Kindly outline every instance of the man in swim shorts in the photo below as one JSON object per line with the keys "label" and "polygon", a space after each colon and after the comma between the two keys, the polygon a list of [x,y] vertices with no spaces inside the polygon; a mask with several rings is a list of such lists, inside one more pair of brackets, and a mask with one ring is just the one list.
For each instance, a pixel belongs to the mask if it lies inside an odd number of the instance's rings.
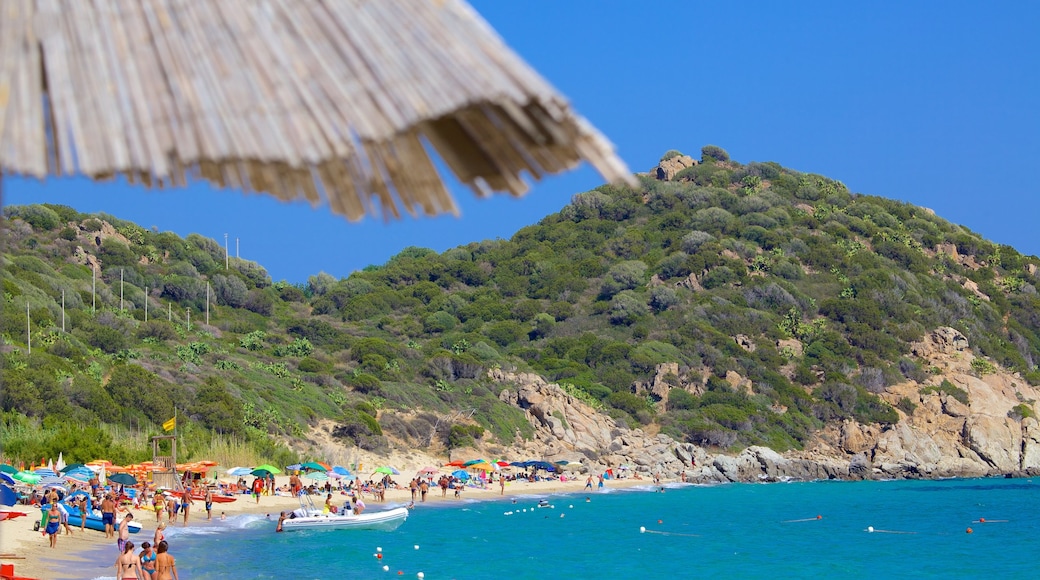
{"label": "man in swim shorts", "polygon": [[102,521],[105,531],[106,538],[111,538],[115,537],[114,531],[116,506],[111,493],[105,495],[105,497],[101,503]]}
{"label": "man in swim shorts", "polygon": [[118,533],[117,546],[121,555],[124,551],[125,545],[129,537],[130,532],[129,525],[133,518],[134,517],[132,513],[127,513],[127,514],[120,523]]}

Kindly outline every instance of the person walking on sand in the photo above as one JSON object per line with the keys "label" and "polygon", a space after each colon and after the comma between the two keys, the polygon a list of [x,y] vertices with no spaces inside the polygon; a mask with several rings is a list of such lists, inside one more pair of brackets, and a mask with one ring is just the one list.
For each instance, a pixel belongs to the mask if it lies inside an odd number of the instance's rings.
{"label": "person walking on sand", "polygon": [[207,488],[206,493],[204,499],[205,503],[205,507],[207,514],[207,521],[210,521],[212,516],[213,495],[212,488]]}
{"label": "person walking on sand", "polygon": [[420,490],[421,502],[425,502],[427,494],[429,490],[429,482],[425,480],[421,481],[419,488]]}
{"label": "person walking on sand", "polygon": [[116,573],[115,578],[118,580],[138,580],[142,574],[140,558],[133,553],[134,545],[132,542],[126,542],[122,550],[115,563]]}
{"label": "person walking on sand", "polygon": [[161,541],[156,548],[157,553],[156,562],[156,571],[155,580],[180,580],[175,565],[175,559],[172,555],[168,553],[168,545],[166,541]]}
{"label": "person walking on sand", "polygon": [[127,514],[120,523],[118,533],[117,546],[121,554],[125,552],[124,547],[128,540],[130,532],[129,525],[133,518],[134,517],[132,513],[127,513]]}
{"label": "person walking on sand", "polygon": [[591,473],[587,478],[586,483],[584,489],[587,490],[592,490],[593,487],[592,483],[593,481]]}
{"label": "person walking on sand", "polygon": [[602,490],[604,486],[604,477],[601,473],[598,478],[598,489]]}
{"label": "person walking on sand", "polygon": [[61,513],[56,502],[52,502],[46,516],[46,522],[44,534],[50,536],[49,542],[51,549],[56,548],[56,540],[61,524]]}
{"label": "person walking on sand", "polygon": [[116,506],[111,494],[105,494],[105,498],[101,501],[102,522],[104,526],[106,539],[115,537],[114,531]]}

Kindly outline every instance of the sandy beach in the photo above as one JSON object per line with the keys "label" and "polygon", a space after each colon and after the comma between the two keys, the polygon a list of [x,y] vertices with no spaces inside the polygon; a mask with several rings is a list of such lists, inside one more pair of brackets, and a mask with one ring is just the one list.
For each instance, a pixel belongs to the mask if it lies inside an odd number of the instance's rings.
{"label": "sandy beach", "polygon": [[[32,528],[40,517],[39,509],[28,506],[21,506],[15,510],[26,512],[28,516],[0,522],[0,562],[14,565],[17,576],[44,579],[94,578],[100,575],[111,576],[115,569],[98,571],[94,566],[84,575],[75,573],[77,563],[97,559],[96,551],[110,545],[113,564],[117,555],[115,541],[105,539],[103,532],[73,528],[73,535],[59,535],[56,549],[49,549],[48,538]],[[258,503],[250,496],[241,494],[235,502],[214,504],[213,521],[218,521],[222,511],[229,517],[244,514],[271,514],[275,519],[280,511],[299,508],[299,500],[288,496],[261,496]],[[555,480],[531,482],[523,481],[507,482],[503,495],[547,495],[582,492],[588,475],[576,474],[565,481]],[[412,500],[407,483],[420,466],[411,471],[403,471],[393,479],[404,488],[387,490],[385,503],[375,502],[368,494],[364,498],[369,510],[380,510],[385,506],[405,504]],[[131,540],[138,546],[144,541],[151,541],[157,526],[153,512],[143,509],[131,510],[143,527],[140,533],[131,535]],[[467,486],[462,494],[464,500],[494,500],[503,496],[497,481],[484,489]],[[188,526],[208,526],[203,502],[196,501],[190,513]],[[609,488],[629,487],[652,484],[651,479],[632,479],[608,480],[606,484]],[[427,503],[458,502],[451,490],[442,499],[440,488],[432,487],[427,497]],[[336,490],[332,500],[340,506],[347,498]],[[275,478],[278,486],[288,485],[288,475]],[[183,520],[179,517],[176,523],[167,526],[183,527]],[[321,505],[323,496],[315,496],[315,503]],[[415,510],[423,510],[423,505],[417,501]],[[231,483],[235,479],[220,478]],[[595,477],[592,486],[596,489]]]}

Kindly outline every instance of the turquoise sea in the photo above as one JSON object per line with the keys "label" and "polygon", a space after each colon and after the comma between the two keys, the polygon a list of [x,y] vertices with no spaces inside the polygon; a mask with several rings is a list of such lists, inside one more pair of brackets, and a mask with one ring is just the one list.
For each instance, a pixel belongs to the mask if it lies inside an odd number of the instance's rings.
{"label": "turquoise sea", "polygon": [[[267,578],[417,578],[420,571],[426,580],[485,578],[679,578],[723,576],[740,578],[871,577],[949,578],[954,577],[1036,578],[1040,541],[1040,479],[993,479],[972,480],[742,484],[707,486],[678,485],[610,490],[589,494],[518,497],[501,501],[420,504],[397,531],[302,531],[274,534],[274,523],[255,516],[241,516],[215,525],[173,530],[168,536],[182,579]],[[553,508],[535,507],[543,496]],[[107,569],[91,577],[109,576]]]}

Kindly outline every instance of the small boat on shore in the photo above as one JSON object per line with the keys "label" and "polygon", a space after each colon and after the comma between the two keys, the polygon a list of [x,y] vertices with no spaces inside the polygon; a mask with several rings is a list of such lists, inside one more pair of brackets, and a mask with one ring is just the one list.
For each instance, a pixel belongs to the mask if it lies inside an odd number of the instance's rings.
{"label": "small boat on shore", "polygon": [[407,519],[409,510],[405,506],[382,511],[366,512],[356,515],[349,511],[345,513],[330,513],[316,509],[309,496],[300,496],[301,507],[288,513],[288,517],[281,521],[281,526],[283,531],[311,529],[357,529],[391,531],[397,528]]}
{"label": "small boat on shore", "polygon": [[387,531],[392,531],[401,525],[408,517],[408,508],[400,507],[378,512],[367,512],[357,515],[351,513],[345,514],[338,514],[296,515],[295,511],[281,523],[283,531],[310,529],[369,529]]}

